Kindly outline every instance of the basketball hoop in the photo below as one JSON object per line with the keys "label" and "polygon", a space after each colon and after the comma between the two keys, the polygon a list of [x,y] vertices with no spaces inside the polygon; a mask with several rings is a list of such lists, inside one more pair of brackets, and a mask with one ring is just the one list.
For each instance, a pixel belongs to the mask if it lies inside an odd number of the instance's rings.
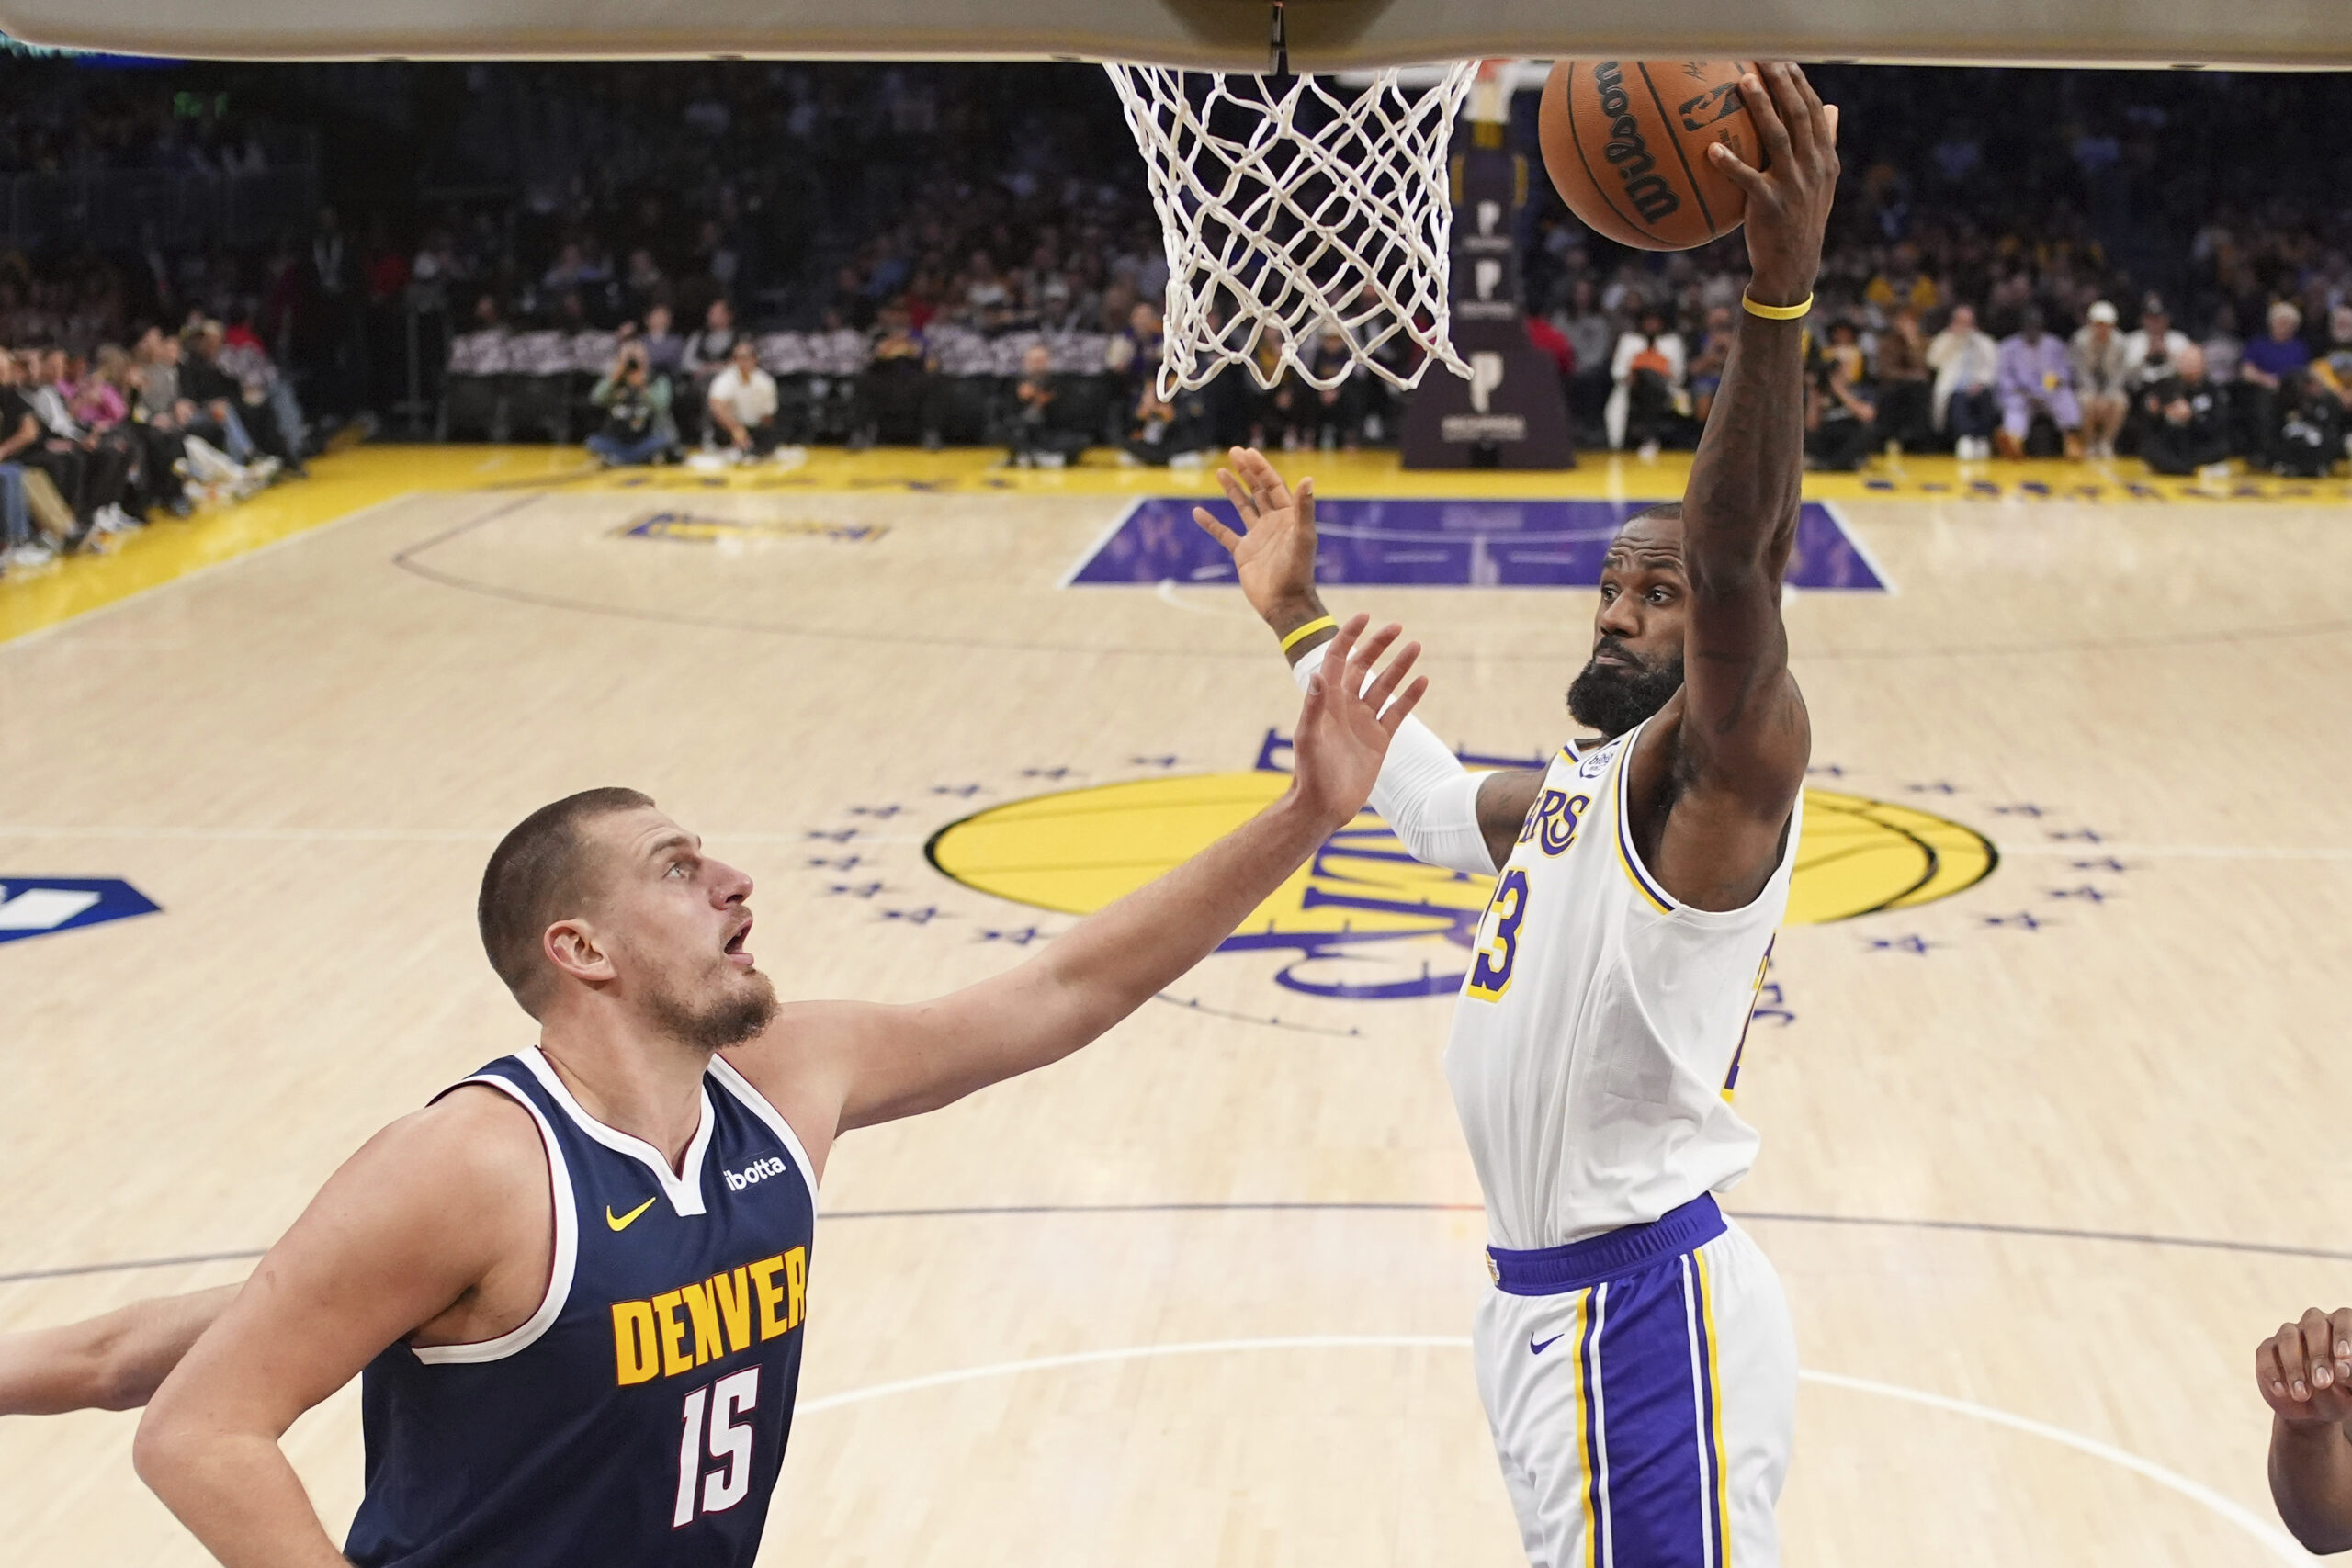
{"label": "basketball hoop", "polygon": [[[1227,365],[1244,365],[1261,388],[1272,389],[1287,370],[1328,391],[1358,366],[1404,389],[1416,386],[1433,362],[1466,378],[1471,372],[1449,341],[1452,216],[1447,164],[1453,125],[1480,65],[1473,60],[1447,67],[1433,85],[1408,85],[1396,68],[1378,72],[1360,89],[1308,76],[1261,75],[1114,62],[1106,64],[1147,164],[1169,264],[1159,396],[1201,387]],[[1336,369],[1317,370],[1313,363],[1318,340],[1332,333],[1345,344],[1347,357]]]}

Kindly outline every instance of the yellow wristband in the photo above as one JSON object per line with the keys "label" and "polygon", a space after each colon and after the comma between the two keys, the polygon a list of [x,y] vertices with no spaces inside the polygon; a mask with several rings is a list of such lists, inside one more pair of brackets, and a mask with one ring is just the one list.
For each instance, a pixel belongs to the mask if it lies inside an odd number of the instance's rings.
{"label": "yellow wristband", "polygon": [[1773,321],[1791,321],[1799,319],[1809,313],[1814,302],[1814,296],[1809,293],[1804,299],[1792,306],[1775,306],[1759,303],[1743,291],[1742,305],[1747,312],[1759,318]]}
{"label": "yellow wristband", "polygon": [[1336,629],[1338,624],[1335,617],[1326,615],[1298,626],[1282,639],[1281,649],[1286,655],[1303,640],[1325,629]]}

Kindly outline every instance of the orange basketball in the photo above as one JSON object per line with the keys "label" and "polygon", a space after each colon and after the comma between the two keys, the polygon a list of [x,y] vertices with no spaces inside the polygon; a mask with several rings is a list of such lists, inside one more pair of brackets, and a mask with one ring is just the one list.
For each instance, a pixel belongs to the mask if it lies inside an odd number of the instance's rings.
{"label": "orange basketball", "polygon": [[1553,182],[1568,207],[1590,230],[1626,245],[1662,252],[1702,246],[1738,226],[1744,215],[1745,194],[1704,155],[1708,142],[1722,141],[1753,166],[1762,157],[1759,141],[1737,82],[1746,66],[1736,62],[1571,60],[1555,62],[1543,95],[1539,125],[1541,146]]}

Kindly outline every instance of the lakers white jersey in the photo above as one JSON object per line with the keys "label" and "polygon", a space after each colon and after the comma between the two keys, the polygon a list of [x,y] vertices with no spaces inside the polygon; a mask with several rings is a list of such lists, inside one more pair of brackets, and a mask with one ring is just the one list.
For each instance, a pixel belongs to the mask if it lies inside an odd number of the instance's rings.
{"label": "lakers white jersey", "polygon": [[1679,906],[1642,863],[1627,818],[1626,765],[1640,728],[1587,754],[1571,746],[1554,761],[1479,928],[1474,963],[1457,1006],[1445,1059],[1448,1077],[1486,1198],[1492,1246],[1519,1251],[1552,1247],[1623,1226],[1646,1224],[1703,1193],[1728,1188],[1750,1168],[1759,1139],[1731,1105],[1731,1085],[1770,948],[1784,912],[1802,822],[1802,800],[1795,806],[1780,861],[1760,894],[1743,909],[1717,913]]}

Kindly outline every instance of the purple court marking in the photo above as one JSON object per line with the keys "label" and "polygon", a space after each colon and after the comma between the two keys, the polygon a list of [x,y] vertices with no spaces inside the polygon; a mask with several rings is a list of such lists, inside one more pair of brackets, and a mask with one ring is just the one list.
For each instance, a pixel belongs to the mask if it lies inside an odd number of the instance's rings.
{"label": "purple court marking", "polygon": [[[1625,518],[1652,502],[1647,501],[1396,499],[1317,502],[1321,583],[1550,588],[1595,586],[1609,541]],[[1227,555],[1190,517],[1197,497],[1149,497],[1139,502],[1068,581],[1072,584],[1227,584],[1236,579]],[[1808,502],[1802,508],[1788,582],[1801,589],[1885,592],[1886,584],[1830,508]]]}

